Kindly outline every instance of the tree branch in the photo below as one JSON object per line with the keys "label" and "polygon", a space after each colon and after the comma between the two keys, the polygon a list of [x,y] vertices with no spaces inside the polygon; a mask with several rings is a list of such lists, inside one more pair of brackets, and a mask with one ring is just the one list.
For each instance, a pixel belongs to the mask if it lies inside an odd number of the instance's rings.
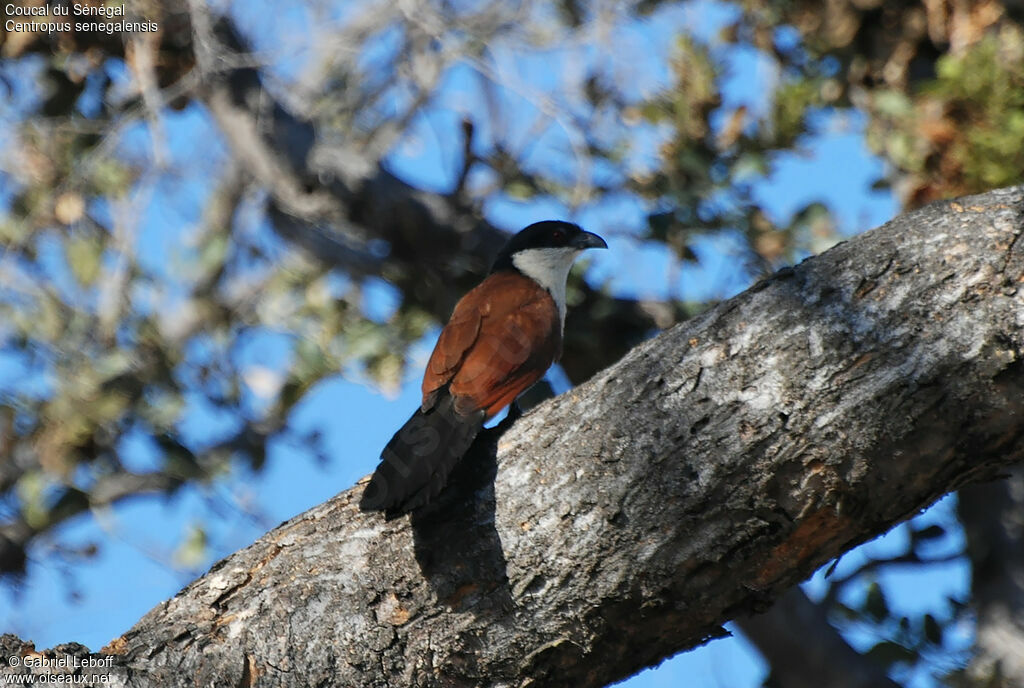
{"label": "tree branch", "polygon": [[771,666],[771,684],[785,688],[900,688],[898,684],[889,678],[880,664],[875,664],[852,648],[829,622],[824,607],[809,600],[800,587],[794,586],[780,598],[766,614],[756,615],[740,620],[738,624],[743,633],[752,641]]}
{"label": "tree branch", "polygon": [[967,670],[968,676],[977,684],[1001,688],[1024,684],[1024,546],[1024,466],[1016,466],[1008,480],[970,487],[960,491],[958,504],[968,543],[968,551],[972,564],[972,598],[976,616],[976,654]]}
{"label": "tree branch", "polygon": [[1024,460],[1024,229],[1024,186],[924,208],[802,263],[642,345],[591,381],[535,409],[502,435],[500,429],[484,434],[440,503],[429,512],[390,521],[357,511],[360,485],[301,515],[218,564],[107,647],[114,656],[110,685],[388,685],[601,686],[721,634],[720,624],[763,606],[838,554],[886,530],[946,493]]}

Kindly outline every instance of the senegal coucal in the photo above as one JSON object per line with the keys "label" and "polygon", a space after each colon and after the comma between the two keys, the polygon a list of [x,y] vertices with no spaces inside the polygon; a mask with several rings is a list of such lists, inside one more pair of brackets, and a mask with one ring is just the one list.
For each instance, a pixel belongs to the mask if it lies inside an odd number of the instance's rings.
{"label": "senegal coucal", "polygon": [[485,423],[538,380],[561,355],[567,275],[576,256],[586,248],[608,248],[604,239],[568,222],[546,221],[530,225],[512,237],[498,255],[489,276],[458,302],[450,319],[442,331],[424,372],[421,406],[383,449],[380,463],[363,493],[360,508],[401,514],[426,504],[442,490],[452,469],[468,449]]}

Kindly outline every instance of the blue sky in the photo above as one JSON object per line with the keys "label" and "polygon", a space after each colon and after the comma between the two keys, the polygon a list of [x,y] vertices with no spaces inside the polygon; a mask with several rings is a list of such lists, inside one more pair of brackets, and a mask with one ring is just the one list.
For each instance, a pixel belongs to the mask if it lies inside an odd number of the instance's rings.
{"label": "blue sky", "polygon": [[[321,464],[296,441],[280,440],[270,445],[267,465],[260,474],[238,464],[227,479],[205,486],[192,486],[166,499],[141,498],[73,521],[60,529],[55,539],[34,546],[31,574],[21,587],[0,589],[0,626],[45,647],[73,640],[97,649],[127,629],[157,603],[169,597],[220,557],[248,544],[279,523],[333,496],[373,469],[382,446],[418,403],[418,367],[434,342],[430,336],[415,349],[410,370],[398,394],[386,395],[352,370],[342,371],[313,388],[295,411],[290,423],[297,431],[320,429],[331,461]],[[568,217],[608,237],[611,250],[590,257],[587,279],[628,297],[705,299],[729,296],[744,288],[746,280],[727,239],[706,240],[698,246],[702,264],[677,275],[670,253],[637,240],[647,206],[640,200],[620,197],[572,207],[551,199],[523,202],[497,192],[483,207],[488,220],[511,231],[541,218]],[[805,141],[800,151],[776,156],[769,178],[755,187],[755,196],[779,222],[810,201],[822,201],[836,214],[843,234],[851,235],[887,221],[899,208],[891,194],[869,189],[885,169],[866,148],[859,116],[825,115],[819,133]],[[188,227],[197,221],[209,176],[225,155],[216,128],[200,109],[165,115],[171,168],[203,163],[193,174],[156,179],[143,212],[137,249],[143,262],[169,277],[187,261]],[[444,191],[452,186],[461,115],[482,110],[475,71],[466,64],[451,71],[430,110],[417,118],[387,160],[392,170],[417,186]],[[620,28],[622,49],[646,55],[650,67],[634,83],[639,98],[671,84],[665,60],[681,28],[710,40],[734,12],[724,5],[702,2],[664,11],[651,20],[630,22]],[[662,686],[758,686],[767,668],[743,639],[737,636],[678,656],[622,684],[635,688]],[[966,589],[968,572],[961,563],[908,579],[898,571],[883,573],[885,583],[908,609],[923,609]],[[764,95],[775,81],[768,62],[753,51],[736,49],[723,55],[729,66],[725,92],[727,105],[746,104],[755,113],[764,108]],[[542,93],[560,87],[551,61],[602,58],[583,47],[581,55],[552,51],[537,56],[496,49],[496,62],[529,89]],[[278,369],[289,358],[289,338],[269,331],[239,347],[241,363]],[[583,173],[565,160],[573,134],[553,125],[531,147],[532,164],[561,164],[569,177]],[[842,575],[869,557],[899,549],[905,535],[898,530],[842,558],[836,573]],[[192,567],[182,566],[174,552],[198,524],[207,530],[211,555]],[[97,558],[62,570],[47,553],[54,542],[69,546],[101,542]],[[218,432],[221,421],[196,397],[184,426],[198,438]],[[127,131],[117,151],[120,156],[146,158],[152,153],[148,135],[141,126]],[[657,131],[636,131],[635,165],[656,165]],[[501,92],[509,114],[526,123],[532,115],[530,99],[511,87]],[[396,298],[390,287],[380,282],[367,290],[368,308],[384,317]],[[124,443],[126,456],[142,468],[154,461],[153,448],[129,436]],[[269,32],[267,13],[238,12],[249,30]],[[302,70],[302,50],[283,58],[277,73],[286,76]],[[0,384],[17,372],[17,364],[0,359]],[[820,574],[806,586],[812,596],[822,589]],[[930,687],[928,677],[910,677],[913,688]],[[288,21],[303,26],[303,14],[288,13]],[[253,213],[252,232],[266,231]],[[489,139],[485,118],[477,135]],[[951,499],[936,508],[950,510]]]}

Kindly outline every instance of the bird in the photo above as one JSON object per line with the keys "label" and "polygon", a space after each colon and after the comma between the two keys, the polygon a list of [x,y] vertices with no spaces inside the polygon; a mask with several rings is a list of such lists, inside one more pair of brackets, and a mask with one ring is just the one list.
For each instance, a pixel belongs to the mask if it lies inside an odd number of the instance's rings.
{"label": "bird", "polygon": [[466,453],[485,423],[540,379],[561,356],[566,307],[567,276],[576,257],[585,249],[609,247],[603,238],[567,221],[548,220],[531,224],[511,237],[499,252],[487,277],[459,300],[441,332],[427,364],[421,386],[422,400],[418,409],[384,447],[379,463],[360,499],[360,510],[400,515],[426,505],[442,491],[453,468]]}

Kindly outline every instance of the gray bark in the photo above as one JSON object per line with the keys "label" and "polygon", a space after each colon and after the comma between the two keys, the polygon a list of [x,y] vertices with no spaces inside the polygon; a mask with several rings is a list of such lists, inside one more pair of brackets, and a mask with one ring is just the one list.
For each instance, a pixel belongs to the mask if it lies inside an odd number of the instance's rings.
{"label": "gray bark", "polygon": [[[432,511],[389,521],[357,511],[360,485],[276,528],[251,546],[225,559],[105,649],[114,655],[111,685],[324,686],[601,686],[722,634],[722,622],[759,610],[825,562],[914,514],[951,489],[992,477],[1024,458],[1024,186],[923,208],[777,275],[645,343],[585,384],[535,409],[503,434],[497,429],[479,440],[452,488]],[[7,636],[5,650],[20,642]]]}
{"label": "gray bark", "polygon": [[972,563],[972,603],[976,616],[976,652],[967,673],[977,684],[997,688],[1024,686],[1024,467],[1017,466],[1007,480],[966,488],[959,493],[959,513],[963,522],[968,543],[967,550]]}

